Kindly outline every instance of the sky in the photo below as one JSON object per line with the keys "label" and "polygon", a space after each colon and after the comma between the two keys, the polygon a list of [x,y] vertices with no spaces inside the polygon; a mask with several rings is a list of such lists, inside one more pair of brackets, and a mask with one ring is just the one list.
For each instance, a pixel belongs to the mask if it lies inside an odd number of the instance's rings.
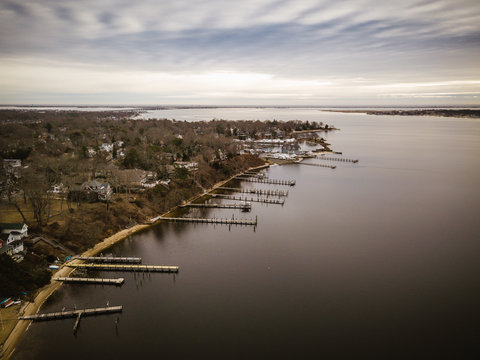
{"label": "sky", "polygon": [[380,105],[480,105],[480,0],[244,0],[240,1],[210,0],[0,0],[0,104],[62,104],[241,105],[295,105],[299,106]]}

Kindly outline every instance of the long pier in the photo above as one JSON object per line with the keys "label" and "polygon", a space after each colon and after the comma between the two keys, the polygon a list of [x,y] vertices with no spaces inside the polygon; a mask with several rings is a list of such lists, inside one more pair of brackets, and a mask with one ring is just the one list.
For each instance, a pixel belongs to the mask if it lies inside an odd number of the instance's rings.
{"label": "long pier", "polygon": [[53,279],[53,280],[67,283],[94,284],[120,285],[124,284],[124,278],[118,278],[114,279],[106,278],[85,278],[65,277],[58,277]]}
{"label": "long pier", "polygon": [[146,265],[142,265],[104,264],[71,264],[67,264],[68,267],[89,269],[96,270],[119,271],[129,271],[152,272],[166,272],[170,273],[172,272],[176,273],[180,270],[178,266],[168,266]]}
{"label": "long pier", "polygon": [[93,262],[108,263],[140,263],[142,262],[142,258],[138,257],[90,257],[78,256],[80,257],[76,257],[72,258],[73,259]]}
{"label": "long pier", "polygon": [[346,162],[357,163],[359,160],[343,158],[331,157],[327,157],[322,155],[318,155],[320,156],[317,156],[317,159],[333,161]]}
{"label": "long pier", "polygon": [[234,191],[240,193],[254,194],[272,196],[288,196],[288,191],[284,191],[275,189],[268,189],[246,188],[239,188],[223,187],[219,187],[216,189],[223,190]]}
{"label": "long pier", "polygon": [[311,166],[322,167],[327,168],[334,169],[337,167],[333,165],[318,164],[310,163],[298,162],[298,163],[296,162],[295,164],[298,164]]}
{"label": "long pier", "polygon": [[189,204],[181,205],[181,207],[185,207],[204,208],[212,208],[231,209],[240,209],[244,211],[250,211],[251,209],[251,204],[243,204],[234,203],[230,204]]}
{"label": "long pier", "polygon": [[180,222],[201,223],[216,224],[239,225],[252,225],[257,226],[257,219],[253,220],[237,219],[207,218],[181,218],[167,217],[163,217],[160,219],[173,222]]}
{"label": "long pier", "polygon": [[74,318],[81,314],[81,316],[90,316],[104,314],[114,313],[121,312],[124,308],[121,306],[108,306],[110,307],[100,308],[85,309],[50,313],[38,314],[21,316],[17,319],[21,320],[44,321],[49,320],[53,320],[67,318]]}
{"label": "long pier", "polygon": [[213,194],[210,196],[231,200],[233,200],[251,202],[257,202],[271,204],[275,204],[284,205],[285,201],[284,199],[273,199],[255,198],[251,197],[230,195],[220,194]]}
{"label": "long pier", "polygon": [[238,179],[243,181],[261,183],[279,185],[295,186],[296,182],[295,180],[278,179],[264,178],[247,177],[241,175],[236,177]]}

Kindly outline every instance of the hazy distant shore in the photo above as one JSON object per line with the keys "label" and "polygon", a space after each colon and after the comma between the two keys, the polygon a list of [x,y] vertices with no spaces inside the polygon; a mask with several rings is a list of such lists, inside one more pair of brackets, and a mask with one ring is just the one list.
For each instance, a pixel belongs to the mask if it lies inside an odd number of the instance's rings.
{"label": "hazy distant shore", "polygon": [[389,115],[412,116],[432,116],[451,117],[474,118],[480,118],[480,110],[472,109],[426,109],[404,110],[346,110],[348,109],[342,110],[337,109],[335,110],[323,110],[330,112],[355,113],[364,113],[370,115]]}

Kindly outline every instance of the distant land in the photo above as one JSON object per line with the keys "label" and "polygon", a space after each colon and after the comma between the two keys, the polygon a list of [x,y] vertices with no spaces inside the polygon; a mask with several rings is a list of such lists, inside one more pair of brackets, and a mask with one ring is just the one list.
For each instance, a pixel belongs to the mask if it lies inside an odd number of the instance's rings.
{"label": "distant land", "polygon": [[401,110],[340,110],[324,110],[334,112],[355,113],[364,113],[370,115],[389,115],[412,116],[432,116],[451,117],[474,118],[480,118],[480,110],[476,109],[423,109]]}

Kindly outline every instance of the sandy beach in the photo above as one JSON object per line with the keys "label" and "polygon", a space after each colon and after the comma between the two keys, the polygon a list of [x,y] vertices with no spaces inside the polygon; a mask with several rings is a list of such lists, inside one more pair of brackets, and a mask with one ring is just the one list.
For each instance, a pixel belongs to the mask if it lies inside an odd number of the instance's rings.
{"label": "sandy beach", "polygon": [[[94,256],[104,251],[116,243],[127,238],[133,234],[149,227],[158,222],[153,222],[149,224],[139,224],[116,233],[82,253],[81,256]],[[17,345],[30,324],[30,321],[23,321],[17,320],[17,323],[3,345],[0,355],[0,360],[8,360],[14,352]],[[24,309],[23,315],[31,315],[36,314],[45,301],[63,284],[52,280],[49,284],[43,287],[36,296],[34,301],[28,304]],[[184,203],[190,203],[206,195],[227,183],[237,176],[237,174],[229,178],[214,185],[203,193],[196,195],[190,199]],[[52,275],[52,279],[55,277],[66,277],[75,270],[72,268],[63,265],[60,269]],[[268,167],[269,163],[268,164],[250,168],[246,171],[259,170]],[[168,216],[173,212],[177,210],[179,206],[176,206],[160,216]]]}

